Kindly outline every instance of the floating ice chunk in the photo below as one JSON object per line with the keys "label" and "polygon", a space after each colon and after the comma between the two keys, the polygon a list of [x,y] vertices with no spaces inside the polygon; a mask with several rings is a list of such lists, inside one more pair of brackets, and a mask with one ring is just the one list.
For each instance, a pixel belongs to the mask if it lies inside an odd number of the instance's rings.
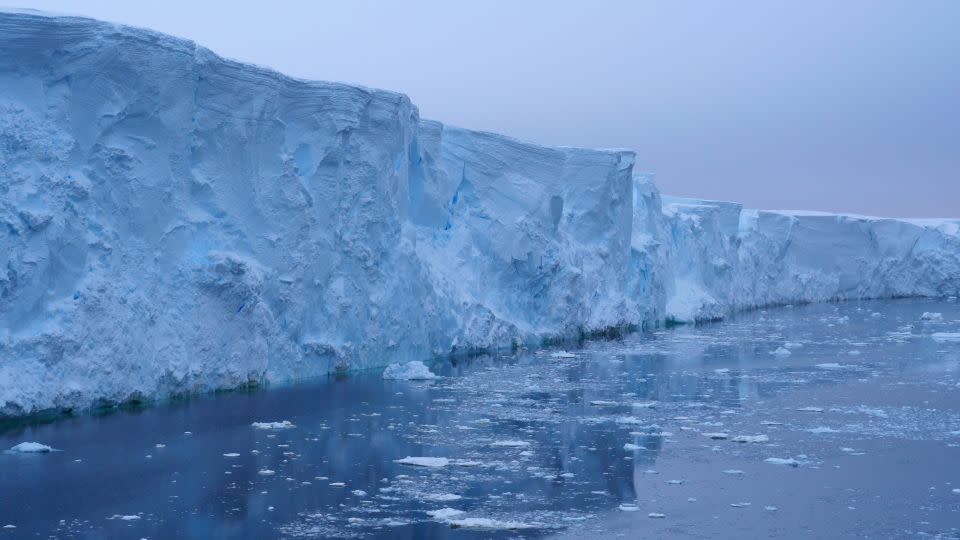
{"label": "floating ice chunk", "polygon": [[501,440],[493,442],[489,446],[496,447],[500,447],[519,448],[531,446],[529,442],[517,440]]}
{"label": "floating ice chunk", "polygon": [[814,428],[809,429],[805,430],[814,434],[837,433],[840,433],[840,431],[829,427],[823,426],[819,426]]}
{"label": "floating ice chunk", "polygon": [[642,446],[631,443],[626,443],[623,447],[625,451],[635,451],[639,450],[643,448]]}
{"label": "floating ice chunk", "polygon": [[727,374],[731,371],[727,368],[720,368],[714,370],[714,373],[719,374]]}
{"label": "floating ice chunk", "polygon": [[16,453],[48,453],[54,451],[52,447],[36,442],[22,442],[9,449],[9,452]]}
{"label": "floating ice chunk", "polygon": [[351,493],[356,496],[361,497],[363,497],[367,495],[366,491],[361,490],[357,489],[359,490],[353,490]]}
{"label": "floating ice chunk", "polygon": [[426,511],[427,515],[436,520],[443,521],[447,521],[451,519],[456,518],[465,514],[464,511],[447,507],[438,510]]}
{"label": "floating ice chunk", "polygon": [[658,405],[658,401],[648,401],[646,402],[636,402],[632,404],[632,408],[653,408]]}
{"label": "floating ice chunk", "polygon": [[383,379],[392,380],[432,380],[437,378],[437,375],[430,371],[430,370],[422,361],[413,361],[403,364],[395,363],[388,366],[383,373]]}
{"label": "floating ice chunk", "polygon": [[790,350],[782,346],[780,347],[770,353],[771,354],[777,356],[789,356],[792,354]]}
{"label": "floating ice chunk", "polygon": [[956,494],[960,494],[960,488],[954,488],[953,490],[952,488],[952,493]]}
{"label": "floating ice chunk", "polygon": [[535,528],[535,525],[520,522],[510,521],[500,521],[488,518],[474,518],[452,519],[447,521],[452,527],[457,528],[487,530],[518,530]]}
{"label": "floating ice chunk", "polygon": [[258,474],[265,476],[270,476],[275,474],[275,471],[268,469],[262,469],[258,471]]}
{"label": "floating ice chunk", "polygon": [[432,468],[439,468],[447,466],[450,462],[449,458],[442,457],[413,457],[410,456],[394,461],[399,464]]}
{"label": "floating ice chunk", "polygon": [[664,518],[667,516],[666,515],[662,513],[652,512],[648,514],[649,519],[650,518]]}
{"label": "floating ice chunk", "polygon": [[456,494],[448,493],[441,493],[437,494],[426,494],[421,497],[423,500],[435,502],[447,502],[461,500],[462,496]]}
{"label": "floating ice chunk", "polygon": [[630,503],[623,503],[618,506],[619,511],[631,512],[638,511],[640,507],[636,504]]}
{"label": "floating ice chunk", "polygon": [[744,471],[736,469],[729,469],[722,471],[724,474],[735,475],[741,475],[745,474]]}
{"label": "floating ice chunk", "polygon": [[790,458],[780,458],[772,457],[764,460],[766,463],[774,465],[781,465],[793,467],[797,467],[801,464],[797,460]]}
{"label": "floating ice chunk", "polygon": [[770,421],[761,421],[760,424],[766,426],[780,426],[784,424],[782,422]]}
{"label": "floating ice chunk", "polygon": [[956,333],[940,332],[935,333],[931,334],[931,338],[938,342],[944,343],[945,342],[960,342],[960,332]]}
{"label": "floating ice chunk", "polygon": [[235,458],[240,456],[240,454],[238,453],[224,453],[223,456],[227,458]]}
{"label": "floating ice chunk", "polygon": [[254,422],[251,424],[254,429],[271,430],[290,429],[296,426],[288,420],[284,420],[279,422]]}
{"label": "floating ice chunk", "polygon": [[822,363],[815,366],[818,368],[828,370],[832,370],[843,369],[844,366],[838,363]]}
{"label": "floating ice chunk", "polygon": [[810,412],[821,413],[825,410],[824,409],[820,407],[810,406],[808,406],[804,407],[797,408],[794,410],[801,412]]}
{"label": "floating ice chunk", "polygon": [[736,508],[743,508],[751,506],[751,502],[739,502],[737,503],[730,503],[730,506]]}
{"label": "floating ice chunk", "polygon": [[775,506],[766,506],[765,505],[764,510],[769,511],[776,511],[779,509]]}
{"label": "floating ice chunk", "polygon": [[552,352],[551,357],[557,359],[569,359],[576,358],[575,354],[563,350]]}
{"label": "floating ice chunk", "polygon": [[125,515],[115,514],[108,518],[108,520],[116,520],[129,521],[140,520],[142,516],[136,515]]}
{"label": "floating ice chunk", "polygon": [[679,479],[674,479],[666,481],[667,484],[672,485],[681,485],[685,483],[685,480]]}
{"label": "floating ice chunk", "polygon": [[936,312],[924,312],[920,317],[921,320],[928,321],[942,321],[943,317],[942,313]]}
{"label": "floating ice chunk", "polygon": [[744,443],[763,443],[769,441],[769,436],[760,434],[762,435],[743,435],[737,436],[731,439],[733,442]]}
{"label": "floating ice chunk", "polygon": [[784,347],[788,349],[789,350],[798,349],[803,347],[803,344],[799,342],[788,342],[784,344]]}
{"label": "floating ice chunk", "polygon": [[347,485],[343,482],[332,482],[328,484],[331,487],[344,487]]}
{"label": "floating ice chunk", "polygon": [[599,406],[616,406],[620,403],[613,401],[595,400],[590,402],[590,405]]}
{"label": "floating ice chunk", "polygon": [[704,436],[716,440],[724,440],[729,438],[729,434],[721,432],[709,432],[701,434]]}
{"label": "floating ice chunk", "polygon": [[1,528],[10,530],[18,528],[15,525],[11,524],[6,524]]}

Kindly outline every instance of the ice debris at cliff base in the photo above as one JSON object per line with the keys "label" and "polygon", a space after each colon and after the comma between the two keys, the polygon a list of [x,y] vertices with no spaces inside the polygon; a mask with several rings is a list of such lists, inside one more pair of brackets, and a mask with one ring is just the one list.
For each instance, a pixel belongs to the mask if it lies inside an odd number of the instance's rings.
{"label": "ice debris at cliff base", "polygon": [[193,43],[153,32],[89,19],[0,10],[0,189],[4,194],[0,209],[0,417],[275,382],[477,351],[537,346],[546,340],[722,317],[735,310],[796,302],[902,296],[957,296],[960,282],[960,222],[953,220],[900,220],[801,212],[748,210],[735,203],[661,197],[650,175],[635,172],[632,151],[546,147],[421,119],[417,108],[401,93],[294,79],[266,69],[226,60]]}

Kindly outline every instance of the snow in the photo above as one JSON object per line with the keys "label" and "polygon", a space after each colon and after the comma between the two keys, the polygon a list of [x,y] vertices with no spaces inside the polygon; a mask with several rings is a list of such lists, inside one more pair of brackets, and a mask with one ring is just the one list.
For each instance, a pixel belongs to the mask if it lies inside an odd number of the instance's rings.
{"label": "snow", "polygon": [[48,453],[54,450],[50,446],[35,442],[22,442],[9,449],[9,452],[16,453]]}
{"label": "snow", "polygon": [[[0,193],[0,264],[0,417],[44,411],[298,380],[351,370],[400,365],[399,372],[432,373],[409,364],[451,354],[529,347],[604,330],[719,318],[738,310],[796,302],[906,296],[957,296],[960,279],[960,221],[888,219],[818,213],[750,210],[733,203],[662,197],[650,175],[635,171],[632,151],[547,147],[421,119],[415,105],[403,94],[339,84],[294,79],[269,70],[224,59],[191,42],[144,30],[88,19],[19,11],[0,11]],[[556,350],[555,359],[575,354]]]}
{"label": "snow", "polygon": [[384,371],[382,377],[388,380],[430,380],[438,378],[422,361],[411,361],[404,364],[395,363],[388,366]]}
{"label": "snow", "polygon": [[449,458],[437,457],[413,457],[409,456],[395,461],[397,463],[407,465],[431,468],[441,468],[447,466],[450,462]]}

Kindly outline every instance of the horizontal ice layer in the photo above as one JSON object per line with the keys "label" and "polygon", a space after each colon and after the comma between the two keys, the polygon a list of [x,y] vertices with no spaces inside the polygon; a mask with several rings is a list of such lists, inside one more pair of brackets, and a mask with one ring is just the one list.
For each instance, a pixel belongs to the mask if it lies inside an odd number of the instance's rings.
{"label": "horizontal ice layer", "polygon": [[0,13],[0,416],[304,378],[336,371],[408,362],[453,353],[540,344],[547,340],[679,320],[711,318],[751,306],[826,299],[956,294],[960,280],[958,223],[742,210],[737,204],[662,199],[649,175],[633,174],[634,154],[628,151],[550,148],[420,120],[417,110],[403,94],[289,78],[266,69],[225,60],[188,41],[94,20],[20,12]]}

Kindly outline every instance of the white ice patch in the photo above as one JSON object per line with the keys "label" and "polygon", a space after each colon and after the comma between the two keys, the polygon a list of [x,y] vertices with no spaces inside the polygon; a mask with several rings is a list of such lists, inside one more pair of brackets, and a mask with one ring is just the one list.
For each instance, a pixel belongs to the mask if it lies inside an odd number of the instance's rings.
{"label": "white ice patch", "polygon": [[489,446],[496,447],[521,448],[530,446],[529,442],[518,440],[499,440],[494,442]]}
{"label": "white ice patch", "polygon": [[254,429],[269,430],[277,430],[290,429],[295,427],[295,425],[289,421],[285,420],[277,422],[254,422],[251,424]]}
{"label": "white ice patch", "polygon": [[404,364],[396,363],[389,365],[384,371],[382,377],[387,380],[432,380],[438,378],[422,361],[412,361]]}
{"label": "white ice patch", "polygon": [[769,353],[775,356],[780,356],[782,357],[789,356],[792,354],[790,350],[782,346]]}
{"label": "white ice patch", "polygon": [[926,321],[942,321],[943,319],[942,313],[936,312],[924,312],[920,317],[921,320]]}
{"label": "white ice patch", "polygon": [[577,358],[575,354],[563,350],[552,352],[551,357],[555,359],[570,359]]}
{"label": "white ice patch", "polygon": [[769,436],[760,434],[762,435],[743,435],[737,436],[731,439],[731,441],[741,443],[764,443],[769,441]]}
{"label": "white ice patch", "polygon": [[9,449],[8,452],[15,453],[48,453],[55,450],[50,446],[35,442],[23,442]]}
{"label": "white ice patch", "polygon": [[450,464],[450,459],[443,457],[413,457],[409,456],[395,461],[396,463],[406,465],[433,468],[440,468],[445,467]]}
{"label": "white ice patch", "polygon": [[764,460],[768,464],[785,466],[796,467],[800,466],[800,462],[794,459],[790,458],[783,458],[771,457]]}
{"label": "white ice patch", "polygon": [[952,342],[960,342],[960,333],[939,332],[931,334],[931,338],[936,341],[941,343]]}
{"label": "white ice patch", "polygon": [[437,494],[427,494],[420,496],[424,500],[434,502],[448,502],[460,500],[462,499],[462,496],[456,494],[448,493],[439,493]]}
{"label": "white ice patch", "polygon": [[536,528],[536,526],[531,524],[513,521],[501,521],[488,518],[484,518],[470,517],[472,518],[454,519],[447,520],[451,527],[458,528],[484,530],[519,530]]}
{"label": "white ice patch", "polygon": [[456,518],[465,514],[464,511],[447,507],[438,510],[426,511],[427,515],[436,520],[443,521],[447,521]]}

